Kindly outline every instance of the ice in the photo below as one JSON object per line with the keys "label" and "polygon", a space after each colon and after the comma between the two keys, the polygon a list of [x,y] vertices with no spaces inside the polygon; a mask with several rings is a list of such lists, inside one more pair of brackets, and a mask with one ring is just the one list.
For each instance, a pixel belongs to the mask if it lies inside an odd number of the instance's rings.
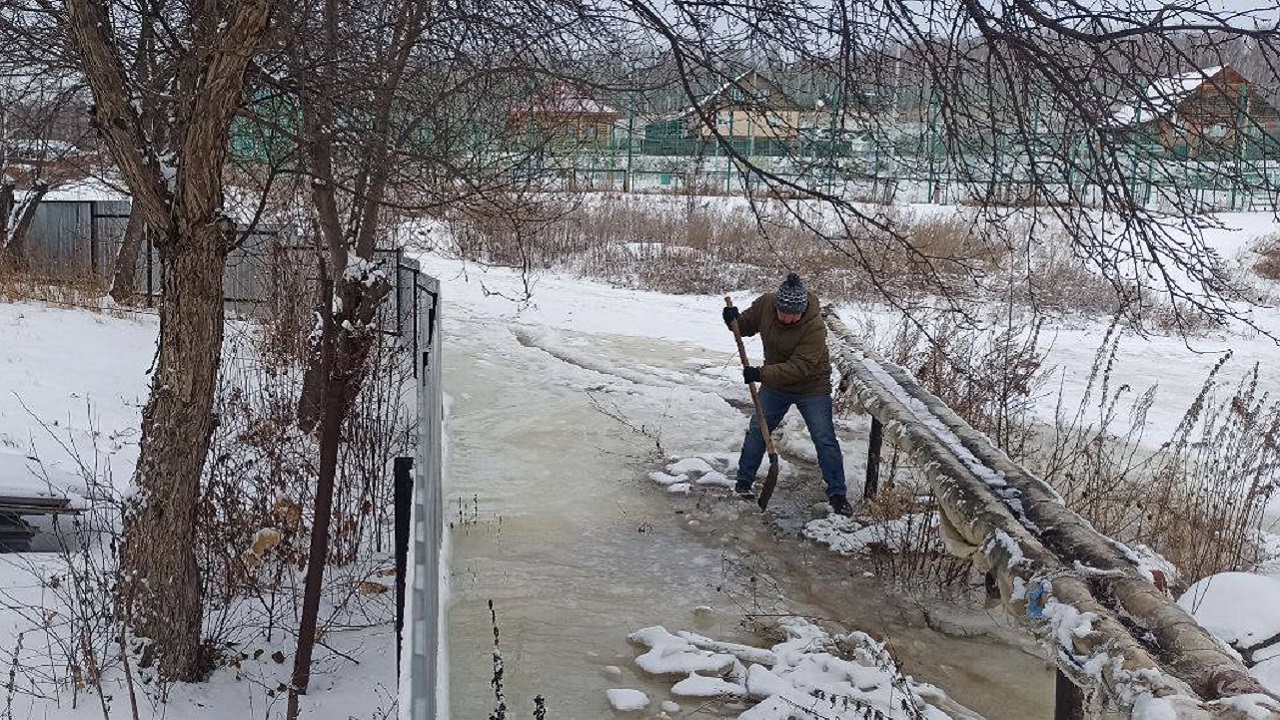
{"label": "ice", "polygon": [[731,488],[735,485],[735,481],[722,473],[715,471],[705,473],[696,480],[697,485],[716,487]]}
{"label": "ice", "polygon": [[680,459],[666,466],[667,472],[675,475],[694,473],[707,474],[713,472],[713,468],[704,459],[694,457]]}
{"label": "ice", "polygon": [[733,655],[702,650],[688,640],[672,634],[662,627],[654,626],[634,632],[628,636],[628,641],[648,647],[649,651],[637,657],[635,661],[640,668],[651,675],[689,674],[699,672],[720,673],[732,667],[735,660]]}
{"label": "ice", "polygon": [[608,689],[607,694],[608,700],[613,708],[620,712],[629,712],[642,710],[648,706],[650,701],[647,695],[641,691],[633,689]]}
{"label": "ice", "polygon": [[717,677],[706,677],[693,673],[688,677],[672,686],[672,693],[677,696],[692,697],[746,696],[746,688],[739,684],[729,682]]}

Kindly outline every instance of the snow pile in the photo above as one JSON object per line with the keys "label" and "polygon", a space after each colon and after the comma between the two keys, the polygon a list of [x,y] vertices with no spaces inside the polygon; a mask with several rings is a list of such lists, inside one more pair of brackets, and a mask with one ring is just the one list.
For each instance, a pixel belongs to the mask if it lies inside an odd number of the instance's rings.
{"label": "snow pile", "polygon": [[1280,580],[1260,575],[1240,572],[1227,572],[1208,577],[1192,585],[1178,600],[1178,604],[1194,616],[1199,623],[1215,635],[1237,648],[1247,648],[1280,634]]}
{"label": "snow pile", "polygon": [[1272,692],[1280,693],[1280,579],[1250,573],[1226,572],[1203,579],[1191,586],[1178,600],[1178,604],[1190,613],[1199,623],[1241,655],[1251,674]]}
{"label": "snow pile", "polygon": [[901,552],[913,547],[919,547],[922,540],[933,544],[937,539],[938,517],[936,513],[913,513],[902,517],[880,522],[866,523],[856,519],[832,514],[827,517],[813,520],[805,525],[804,536],[828,546],[834,552],[847,555],[864,553],[874,549],[882,549],[891,552]]}
{"label": "snow pile", "polygon": [[938,689],[903,676],[882,644],[860,632],[834,637],[812,623],[799,618],[785,618],[780,624],[788,639],[767,650],[744,645],[723,642],[685,631],[673,634],[661,627],[646,628],[630,635],[629,640],[650,649],[635,660],[641,668],[653,675],[686,674],[672,689],[673,694],[685,697],[733,699],[744,698],[760,702],[738,715],[740,720],[788,720],[794,718],[823,718],[831,720],[860,720],[867,718],[902,720],[947,720],[951,717],[925,699],[946,698]]}
{"label": "snow pile", "polygon": [[[711,452],[690,456],[672,456],[665,468],[665,472],[659,471],[651,472],[648,477],[655,482],[666,487],[669,492],[688,494],[694,486],[730,489],[735,486],[736,456],[726,453]],[[780,460],[780,473],[784,462]]]}
{"label": "snow pile", "polygon": [[733,668],[737,659],[731,654],[700,648],[688,639],[679,635],[673,635],[660,625],[638,630],[627,637],[629,641],[650,648],[648,652],[637,657],[635,663],[649,675],[690,675],[700,672],[723,673]]}
{"label": "snow pile", "polygon": [[607,697],[612,707],[619,712],[629,712],[642,710],[648,706],[650,701],[646,694],[638,690],[632,689],[608,689]]}

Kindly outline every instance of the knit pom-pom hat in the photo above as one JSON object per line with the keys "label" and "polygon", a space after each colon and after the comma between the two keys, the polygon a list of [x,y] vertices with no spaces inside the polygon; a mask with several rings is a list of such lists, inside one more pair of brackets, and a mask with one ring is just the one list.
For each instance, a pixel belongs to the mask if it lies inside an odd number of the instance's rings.
{"label": "knit pom-pom hat", "polygon": [[808,290],[795,272],[788,274],[786,279],[780,286],[775,296],[775,306],[777,310],[789,314],[803,314],[808,304]]}

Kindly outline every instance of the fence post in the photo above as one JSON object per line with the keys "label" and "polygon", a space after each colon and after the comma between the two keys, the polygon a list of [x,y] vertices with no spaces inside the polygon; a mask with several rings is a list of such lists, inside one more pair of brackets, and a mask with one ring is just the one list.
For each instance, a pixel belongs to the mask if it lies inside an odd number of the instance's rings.
{"label": "fence post", "polygon": [[1059,668],[1056,673],[1054,720],[1085,720],[1083,692],[1069,680]]}
{"label": "fence post", "polygon": [[872,499],[878,491],[879,470],[883,432],[882,423],[873,415],[871,424],[864,490],[864,499]]}
{"label": "fence post", "polygon": [[413,457],[395,457],[394,462],[394,547],[396,567],[395,585],[396,597],[396,625],[397,677],[399,677],[406,587],[407,560],[409,547],[411,511],[413,496]]}

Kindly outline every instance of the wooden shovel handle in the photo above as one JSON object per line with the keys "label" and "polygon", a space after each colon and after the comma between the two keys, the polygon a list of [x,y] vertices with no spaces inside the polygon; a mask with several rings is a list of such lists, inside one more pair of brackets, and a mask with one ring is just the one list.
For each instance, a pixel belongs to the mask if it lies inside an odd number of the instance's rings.
{"label": "wooden shovel handle", "polygon": [[[759,397],[756,382],[747,383],[755,409],[759,426],[764,440],[767,453],[771,456],[776,456],[771,434]],[[745,348],[745,346],[736,317],[730,326],[736,341],[741,363],[744,369],[749,366],[749,360]],[[731,297],[725,296],[726,307],[735,307]]]}

